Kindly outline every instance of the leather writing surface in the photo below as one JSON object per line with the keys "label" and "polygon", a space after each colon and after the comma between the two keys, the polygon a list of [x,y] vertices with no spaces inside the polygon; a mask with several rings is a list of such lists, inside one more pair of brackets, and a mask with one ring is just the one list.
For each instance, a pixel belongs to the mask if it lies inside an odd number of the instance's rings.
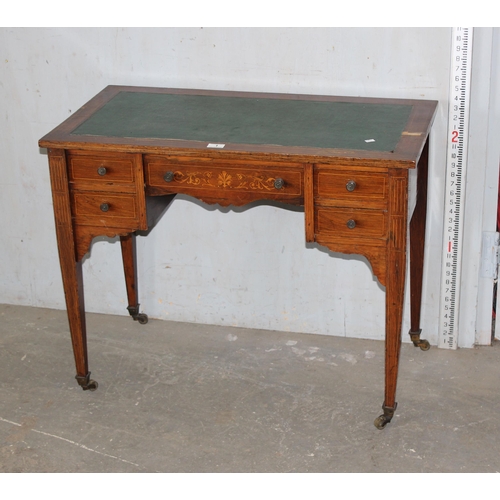
{"label": "leather writing surface", "polygon": [[378,151],[394,151],[404,129],[413,106],[405,104],[343,102],[285,99],[255,98],[152,93],[123,91],[118,94],[72,132],[72,134],[117,137],[173,139],[189,140],[213,143],[253,144]]}

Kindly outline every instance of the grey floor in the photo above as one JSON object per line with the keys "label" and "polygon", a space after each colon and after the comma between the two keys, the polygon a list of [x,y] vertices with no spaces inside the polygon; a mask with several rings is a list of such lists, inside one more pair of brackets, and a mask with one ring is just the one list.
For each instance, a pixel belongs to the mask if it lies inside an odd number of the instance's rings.
{"label": "grey floor", "polygon": [[100,386],[96,392],[83,392],[74,381],[74,365],[65,312],[0,304],[0,472],[462,472],[500,472],[500,346],[452,351],[434,349],[424,352],[406,343],[402,348],[398,394],[398,411],[392,422],[382,432],[372,425],[383,401],[383,342],[157,321],[142,326],[128,317],[88,314],[90,370]]}

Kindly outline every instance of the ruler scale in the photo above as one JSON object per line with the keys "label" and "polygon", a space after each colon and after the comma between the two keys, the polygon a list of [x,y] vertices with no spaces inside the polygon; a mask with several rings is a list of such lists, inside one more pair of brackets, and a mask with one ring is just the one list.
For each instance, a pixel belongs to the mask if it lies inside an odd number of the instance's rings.
{"label": "ruler scale", "polygon": [[443,248],[442,261],[441,294],[438,347],[448,349],[456,349],[458,345],[458,325],[462,248],[463,216],[463,208],[465,201],[465,186],[468,144],[471,65],[472,45],[472,28],[452,28],[451,79],[448,116],[447,155],[445,191]]}

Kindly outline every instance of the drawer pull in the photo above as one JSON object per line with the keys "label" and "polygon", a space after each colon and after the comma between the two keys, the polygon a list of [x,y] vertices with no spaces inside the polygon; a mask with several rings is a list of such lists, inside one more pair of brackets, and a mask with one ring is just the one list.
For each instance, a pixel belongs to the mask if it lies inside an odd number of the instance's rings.
{"label": "drawer pull", "polygon": [[97,170],[98,175],[102,176],[106,175],[107,171],[106,167],[100,166]]}
{"label": "drawer pull", "polygon": [[174,172],[170,171],[169,171],[164,174],[163,178],[165,181],[166,182],[172,182],[174,179]]}
{"label": "drawer pull", "polygon": [[350,192],[354,191],[357,185],[355,181],[351,180],[349,180],[346,184],[346,190]]}
{"label": "drawer pull", "polygon": [[110,207],[108,203],[103,203],[100,205],[100,209],[103,213],[104,212],[110,211],[109,210]]}
{"label": "drawer pull", "polygon": [[283,188],[285,184],[284,180],[281,178],[276,178],[274,182],[274,185],[275,189],[279,190]]}
{"label": "drawer pull", "polygon": [[349,219],[346,224],[349,229],[354,229],[356,227],[356,223],[355,220],[351,219]]}

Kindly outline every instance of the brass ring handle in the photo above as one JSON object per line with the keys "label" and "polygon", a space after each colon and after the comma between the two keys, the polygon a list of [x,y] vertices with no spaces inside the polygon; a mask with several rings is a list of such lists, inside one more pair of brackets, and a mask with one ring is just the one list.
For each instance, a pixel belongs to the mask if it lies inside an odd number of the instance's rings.
{"label": "brass ring handle", "polygon": [[349,180],[346,184],[346,190],[350,192],[354,191],[357,185],[355,181],[353,180]]}
{"label": "brass ring handle", "polygon": [[285,184],[284,180],[281,178],[276,178],[274,182],[274,188],[278,190],[283,188]]}
{"label": "brass ring handle", "polygon": [[97,170],[98,175],[102,176],[106,175],[107,171],[107,170],[104,166],[100,166]]}
{"label": "brass ring handle", "polygon": [[170,171],[167,171],[163,177],[163,179],[167,182],[172,182],[174,179],[174,172]]}
{"label": "brass ring handle", "polygon": [[351,219],[349,219],[346,224],[349,229],[354,229],[356,227],[356,223],[355,220]]}
{"label": "brass ring handle", "polygon": [[110,211],[109,210],[110,207],[108,203],[103,203],[100,205],[100,209],[103,213],[104,212]]}

